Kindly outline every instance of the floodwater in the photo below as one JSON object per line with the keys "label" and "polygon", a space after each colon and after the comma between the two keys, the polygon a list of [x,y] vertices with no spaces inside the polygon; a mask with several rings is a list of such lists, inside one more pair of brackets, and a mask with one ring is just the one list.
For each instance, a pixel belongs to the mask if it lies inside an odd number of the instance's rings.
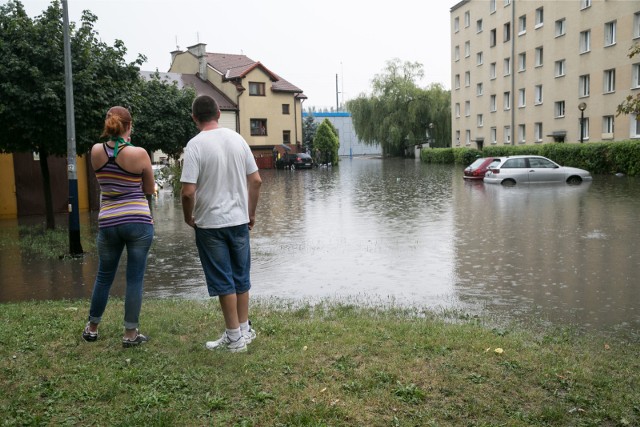
{"label": "floodwater", "polygon": [[[335,300],[362,305],[415,307],[421,309],[451,310],[516,319],[537,318],[556,324],[568,324],[600,330],[640,330],[640,214],[640,178],[596,176],[593,182],[578,186],[552,185],[507,188],[463,181],[461,167],[423,164],[414,160],[365,158],[344,159],[339,167],[297,171],[261,170],[263,181],[256,226],[252,232],[252,296],[296,303]],[[145,297],[208,299],[191,229],[183,223],[180,202],[164,189],[154,201],[155,236],[145,281]],[[82,260],[56,261],[27,259],[17,250],[0,249],[0,302],[39,299],[89,298],[97,263],[95,253],[87,253]],[[83,239],[95,238],[95,214],[80,217]],[[124,268],[118,274],[111,294],[123,295]],[[0,221],[0,232],[16,229],[14,221]]]}

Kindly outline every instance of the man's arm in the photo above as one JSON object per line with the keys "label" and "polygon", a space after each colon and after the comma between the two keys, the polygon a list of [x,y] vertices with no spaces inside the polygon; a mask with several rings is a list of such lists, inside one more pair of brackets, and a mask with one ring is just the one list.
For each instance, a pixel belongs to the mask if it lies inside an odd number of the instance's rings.
{"label": "man's arm", "polygon": [[255,220],[256,210],[258,202],[259,196],[259,192],[262,182],[260,175],[258,171],[257,171],[247,176],[248,193],[249,225],[249,229],[251,230],[255,224]]}
{"label": "man's arm", "polygon": [[184,219],[185,223],[192,227],[195,227],[193,212],[195,204],[196,184],[188,183],[182,183],[181,197]]}

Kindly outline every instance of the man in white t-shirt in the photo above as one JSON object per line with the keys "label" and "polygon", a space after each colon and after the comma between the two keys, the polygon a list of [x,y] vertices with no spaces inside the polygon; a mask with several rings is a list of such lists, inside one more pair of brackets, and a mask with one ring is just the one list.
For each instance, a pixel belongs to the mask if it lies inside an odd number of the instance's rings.
{"label": "man in white t-shirt", "polygon": [[183,169],[181,177],[182,189],[181,196],[185,223],[195,229],[196,242],[210,297],[218,296],[224,316],[226,329],[219,340],[206,342],[207,349],[224,349],[234,352],[246,351],[249,343],[257,337],[248,319],[250,279],[250,243],[249,232],[254,226],[260,186],[262,182],[255,159],[248,145],[241,135],[229,129],[219,127],[218,122],[220,111],[214,99],[204,94],[196,98],[192,106],[192,118],[201,132],[190,140],[185,149]]}

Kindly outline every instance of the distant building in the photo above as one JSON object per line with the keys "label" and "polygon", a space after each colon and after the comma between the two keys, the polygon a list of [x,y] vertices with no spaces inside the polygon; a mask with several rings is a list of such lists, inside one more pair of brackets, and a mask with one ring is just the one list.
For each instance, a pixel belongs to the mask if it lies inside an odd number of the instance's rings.
{"label": "distant building", "polygon": [[347,112],[312,112],[314,113],[303,112],[303,119],[311,115],[316,123],[320,124],[326,117],[338,131],[340,143],[339,152],[339,156],[353,156],[378,155],[382,155],[382,147],[378,144],[372,145],[368,145],[358,139],[353,126],[351,113]]}
{"label": "distant building", "polygon": [[452,147],[469,146],[473,148],[494,145],[538,144],[548,142],[613,141],[640,138],[640,122],[632,115],[616,115],[617,106],[628,96],[640,94],[640,57],[628,58],[629,48],[640,39],[640,1],[575,0],[555,1],[533,0],[462,0],[450,9],[452,68],[451,102],[452,122]]}

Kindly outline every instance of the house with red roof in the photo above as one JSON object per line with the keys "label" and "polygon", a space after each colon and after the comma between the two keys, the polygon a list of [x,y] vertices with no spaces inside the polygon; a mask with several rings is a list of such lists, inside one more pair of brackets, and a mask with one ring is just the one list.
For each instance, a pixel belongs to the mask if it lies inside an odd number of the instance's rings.
{"label": "house with red roof", "polygon": [[225,105],[220,105],[221,111],[220,125],[237,131],[244,137],[257,157],[271,157],[274,149],[284,151],[286,146],[292,151],[298,151],[302,138],[302,103],[306,98],[301,89],[281,77],[258,61],[253,60],[244,55],[206,52],[206,44],[200,43],[183,50],[171,51],[172,61],[169,72],[174,73],[194,75],[211,85],[222,95]]}

